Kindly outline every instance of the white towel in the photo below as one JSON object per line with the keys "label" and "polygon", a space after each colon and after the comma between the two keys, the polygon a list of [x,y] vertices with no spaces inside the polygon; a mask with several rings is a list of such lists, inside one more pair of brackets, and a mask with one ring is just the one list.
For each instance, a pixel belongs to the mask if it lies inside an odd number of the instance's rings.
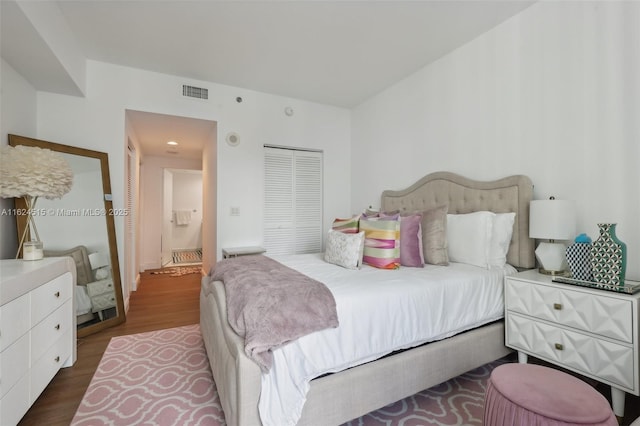
{"label": "white towel", "polygon": [[184,226],[189,225],[189,224],[191,220],[191,212],[187,210],[178,210],[180,211],[176,211],[176,225],[179,226]]}

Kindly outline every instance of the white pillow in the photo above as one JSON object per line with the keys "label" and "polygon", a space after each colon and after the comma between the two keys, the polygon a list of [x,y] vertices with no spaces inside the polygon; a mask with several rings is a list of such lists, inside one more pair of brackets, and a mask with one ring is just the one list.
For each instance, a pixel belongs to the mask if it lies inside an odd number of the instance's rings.
{"label": "white pillow", "polygon": [[516,214],[512,212],[510,213],[499,213],[494,215],[491,243],[489,251],[489,258],[488,262],[490,266],[496,266],[503,267],[507,261],[506,257],[510,244],[513,231],[513,226]]}
{"label": "white pillow", "polygon": [[449,260],[453,262],[464,263],[486,268],[489,268],[489,256],[492,236],[493,222],[495,214],[488,211],[480,211],[466,214],[447,214],[447,236]]}
{"label": "white pillow", "polygon": [[362,264],[365,236],[364,231],[356,234],[350,233],[344,233],[330,229],[327,237],[325,254],[323,259],[327,262],[350,269],[359,269]]}

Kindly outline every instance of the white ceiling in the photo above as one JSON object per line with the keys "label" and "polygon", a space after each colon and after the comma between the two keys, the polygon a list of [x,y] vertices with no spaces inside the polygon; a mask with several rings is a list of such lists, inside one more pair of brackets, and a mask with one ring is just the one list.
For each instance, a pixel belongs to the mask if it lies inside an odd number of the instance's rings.
{"label": "white ceiling", "polygon": [[[296,1],[136,0],[57,0],[57,4],[86,58],[327,104],[351,108],[485,32],[531,5],[533,0],[418,0],[356,1],[300,0]],[[55,70],[60,68],[55,58],[44,58],[42,44],[31,43],[10,1],[0,0],[2,4],[2,56],[39,90],[56,91]],[[145,126],[135,128],[141,140],[153,139]],[[139,115],[139,126],[143,126],[143,117]],[[57,93],[65,93],[61,86]]]}
{"label": "white ceiling", "polygon": [[87,57],[92,59],[329,104],[346,107],[352,107],[493,27],[527,7],[532,2],[475,0],[467,1],[146,1],[78,1],[58,0],[58,5]]}

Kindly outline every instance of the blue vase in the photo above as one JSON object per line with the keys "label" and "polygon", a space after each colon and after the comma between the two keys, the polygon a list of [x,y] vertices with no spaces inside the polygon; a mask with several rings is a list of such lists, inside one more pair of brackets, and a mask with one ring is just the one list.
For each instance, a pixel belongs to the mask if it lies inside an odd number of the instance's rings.
{"label": "blue vase", "polygon": [[599,225],[599,237],[592,243],[591,252],[591,261],[593,277],[595,282],[611,285],[624,285],[626,266],[626,244],[619,240],[616,235],[616,224],[600,223]]}

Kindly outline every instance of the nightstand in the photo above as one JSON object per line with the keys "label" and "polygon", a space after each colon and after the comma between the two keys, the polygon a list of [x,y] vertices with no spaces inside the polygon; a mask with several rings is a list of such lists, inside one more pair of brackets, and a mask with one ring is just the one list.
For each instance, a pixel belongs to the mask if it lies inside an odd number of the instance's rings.
{"label": "nightstand", "polygon": [[625,392],[640,395],[640,384],[639,375],[640,359],[638,322],[640,293],[632,295],[552,282],[552,276],[540,274],[534,269],[507,277],[505,284],[505,345],[518,351],[519,362],[526,363],[528,354],[611,386],[613,410],[617,416],[624,417]]}
{"label": "nightstand", "polygon": [[241,256],[248,255],[253,255],[265,253],[266,251],[264,248],[255,246],[253,247],[243,247],[227,248],[223,248],[222,251],[223,258],[228,258]]}
{"label": "nightstand", "polygon": [[87,292],[91,300],[92,308],[92,312],[96,313],[97,312],[101,320],[103,320],[103,311],[116,306],[115,293],[112,278],[93,282],[86,284]]}

